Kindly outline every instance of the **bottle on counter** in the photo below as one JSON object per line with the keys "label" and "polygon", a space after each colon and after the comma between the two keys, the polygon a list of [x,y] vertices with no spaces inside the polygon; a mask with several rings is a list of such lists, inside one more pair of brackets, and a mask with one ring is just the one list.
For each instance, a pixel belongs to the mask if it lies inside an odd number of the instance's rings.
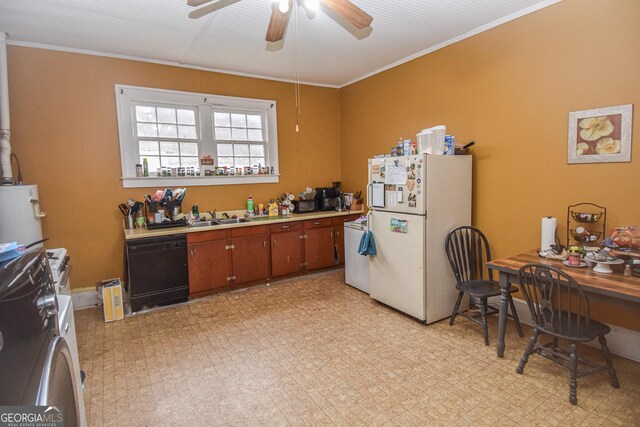
{"label": "bottle on counter", "polygon": [[148,162],[147,158],[143,158],[142,169],[144,178],[149,176],[148,163]]}
{"label": "bottle on counter", "polygon": [[249,196],[246,203],[246,211],[250,213],[252,213],[254,210],[254,201],[251,195],[249,195]]}
{"label": "bottle on counter", "polygon": [[136,177],[142,177],[143,175],[143,169],[142,164],[136,164]]}
{"label": "bottle on counter", "polygon": [[195,218],[196,221],[200,220],[199,219],[199,209],[197,204],[194,204],[192,207],[192,213]]}

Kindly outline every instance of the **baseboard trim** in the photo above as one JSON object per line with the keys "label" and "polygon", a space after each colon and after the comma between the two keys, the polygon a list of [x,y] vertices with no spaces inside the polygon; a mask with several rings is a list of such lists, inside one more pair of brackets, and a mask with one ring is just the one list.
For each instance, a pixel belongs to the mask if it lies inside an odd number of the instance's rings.
{"label": "baseboard trim", "polygon": [[[608,347],[612,353],[625,358],[638,362],[640,362],[640,352],[637,350],[640,349],[640,332],[634,331],[618,326],[608,324],[612,331],[606,336]],[[532,326],[531,316],[526,301],[515,298],[513,299],[520,322]],[[499,297],[492,297],[487,300],[492,306],[499,307]],[[585,344],[595,348],[600,348],[596,340]]]}
{"label": "baseboard trim", "polygon": [[99,302],[98,298],[98,294],[94,288],[83,288],[89,290],[73,290],[71,295],[73,303],[74,311],[80,310],[88,308],[95,307]]}

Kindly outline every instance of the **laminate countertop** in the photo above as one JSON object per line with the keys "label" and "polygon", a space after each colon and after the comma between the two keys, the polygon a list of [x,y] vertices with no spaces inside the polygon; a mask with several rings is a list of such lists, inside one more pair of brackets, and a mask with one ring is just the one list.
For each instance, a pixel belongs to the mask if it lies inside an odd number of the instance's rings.
{"label": "laminate countertop", "polygon": [[[126,241],[136,239],[157,237],[181,234],[204,232],[205,231],[226,229],[262,225],[318,219],[325,218],[332,218],[357,214],[364,214],[362,210],[356,211],[343,211],[337,212],[335,211],[317,212],[298,214],[292,214],[288,216],[250,218],[250,221],[231,224],[224,224],[196,227],[187,227],[189,226],[149,230],[145,228],[129,230],[123,229]],[[230,215],[233,212],[229,211]]]}

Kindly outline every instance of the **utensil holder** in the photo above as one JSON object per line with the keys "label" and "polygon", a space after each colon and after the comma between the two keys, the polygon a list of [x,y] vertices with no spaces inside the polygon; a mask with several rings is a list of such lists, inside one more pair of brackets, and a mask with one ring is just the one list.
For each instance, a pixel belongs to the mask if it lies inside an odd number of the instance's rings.
{"label": "utensil holder", "polygon": [[135,228],[134,221],[134,217],[130,215],[124,217],[124,225],[125,229],[130,230]]}

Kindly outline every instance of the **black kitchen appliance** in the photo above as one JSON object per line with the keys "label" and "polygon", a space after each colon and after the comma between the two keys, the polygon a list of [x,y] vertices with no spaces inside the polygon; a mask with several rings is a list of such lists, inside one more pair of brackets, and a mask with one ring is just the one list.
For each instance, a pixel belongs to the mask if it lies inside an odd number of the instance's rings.
{"label": "black kitchen appliance", "polygon": [[340,194],[338,188],[333,188],[325,187],[323,188],[316,188],[316,193],[315,198],[318,204],[318,210],[323,211],[331,211],[336,209],[339,205]]}
{"label": "black kitchen appliance", "polygon": [[0,264],[0,371],[2,378],[0,382],[0,406],[52,406],[56,408],[64,408],[64,425],[77,425],[79,408],[75,391],[80,384],[75,384],[71,355],[65,340],[59,334],[57,318],[57,299],[46,252],[41,247],[24,253],[21,257]]}
{"label": "black kitchen appliance", "polygon": [[305,213],[316,212],[318,209],[318,202],[315,198],[311,200],[294,200],[293,202],[294,208],[293,213]]}
{"label": "black kitchen appliance", "polygon": [[181,235],[152,238],[136,239],[127,242],[126,249],[128,278],[127,283],[127,289],[130,299],[131,308],[134,312],[144,308],[187,301],[189,295],[186,236]]}

